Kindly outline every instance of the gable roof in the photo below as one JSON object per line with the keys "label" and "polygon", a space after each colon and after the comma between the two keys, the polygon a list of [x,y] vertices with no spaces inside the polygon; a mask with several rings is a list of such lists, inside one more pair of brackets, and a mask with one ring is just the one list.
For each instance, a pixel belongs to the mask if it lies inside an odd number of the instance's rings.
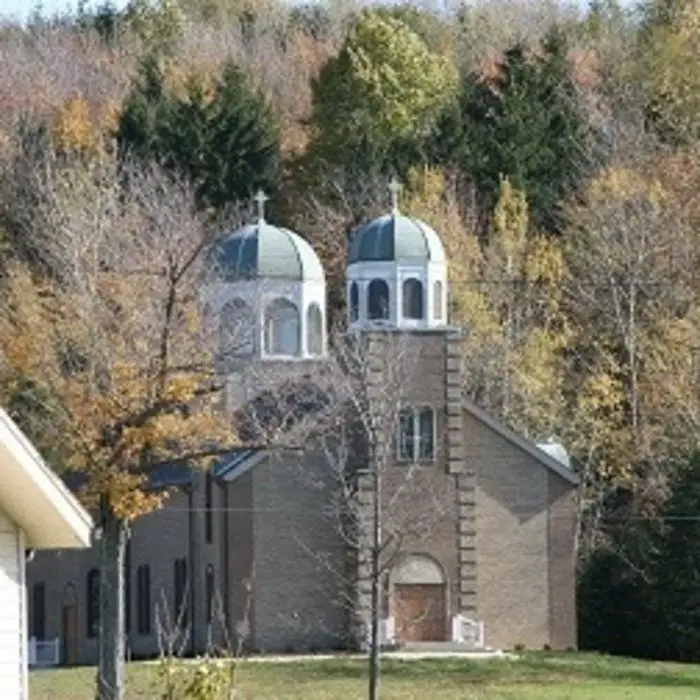
{"label": "gable roof", "polygon": [[552,471],[573,485],[577,485],[581,482],[579,475],[569,467],[541,448],[509,428],[482,409],[469,399],[463,399],[463,407],[467,412],[513,445],[531,456],[546,468]]}
{"label": "gable roof", "polygon": [[0,407],[0,510],[4,513],[25,532],[27,548],[77,548],[89,546],[93,524],[92,519],[62,481],[44,462],[32,444],[6,412]]}

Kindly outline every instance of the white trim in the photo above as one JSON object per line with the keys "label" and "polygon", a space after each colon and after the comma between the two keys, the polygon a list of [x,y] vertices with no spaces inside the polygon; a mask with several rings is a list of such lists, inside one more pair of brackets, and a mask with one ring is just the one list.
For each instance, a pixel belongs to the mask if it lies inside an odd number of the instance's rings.
{"label": "white trim", "polygon": [[495,419],[469,399],[463,399],[463,406],[467,412],[488,427],[512,444],[531,456],[546,467],[574,485],[578,485],[581,481],[578,474],[558,461],[529,441]]}
{"label": "white trim", "polygon": [[[479,621],[468,618],[462,614],[458,614],[452,618],[452,642],[460,644],[465,644],[471,649],[484,649],[484,625],[483,621]],[[473,634],[470,635],[465,634],[465,631]],[[473,639],[465,638],[471,635]]]}
{"label": "white trim", "polygon": [[440,562],[431,555],[421,552],[407,552],[391,569],[389,575],[390,582],[392,589],[396,585],[447,585],[447,579],[444,568]]}
{"label": "white trim", "polygon": [[230,472],[224,474],[221,478],[222,481],[227,482],[232,482],[239,478],[263,460],[268,454],[268,452],[263,450],[251,455],[250,457],[244,460],[240,467],[233,468]]}
{"label": "white trim", "polygon": [[17,535],[16,539],[17,545],[18,569],[20,582],[20,629],[19,633],[20,655],[20,678],[21,682],[20,689],[20,698],[23,700],[29,697],[28,680],[28,605],[26,579],[25,542],[24,533],[21,528],[17,527]]}
{"label": "white trim", "polygon": [[395,620],[393,616],[389,616],[380,620],[379,637],[380,644],[389,646],[396,644]]}
{"label": "white trim", "polygon": [[[34,447],[5,411],[0,408],[0,461],[3,471],[3,484],[0,488],[0,507],[26,534],[27,546],[32,548],[89,547],[93,525],[91,517],[58,477],[44,462]],[[7,492],[8,484],[12,484],[12,493]]]}

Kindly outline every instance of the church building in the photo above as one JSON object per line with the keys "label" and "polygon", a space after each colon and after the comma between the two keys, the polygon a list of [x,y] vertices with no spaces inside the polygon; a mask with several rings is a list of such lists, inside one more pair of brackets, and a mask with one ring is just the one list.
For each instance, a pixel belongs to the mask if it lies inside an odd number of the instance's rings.
{"label": "church building", "polygon": [[[129,654],[134,658],[152,657],[170,648],[191,655],[211,650],[293,652],[355,648],[368,638],[369,604],[375,572],[380,601],[380,640],[388,646],[444,642],[470,648],[568,648],[576,646],[575,557],[577,478],[561,445],[529,443],[462,395],[461,330],[449,324],[448,262],[439,234],[423,222],[400,213],[393,184],[393,210],[355,230],[349,244],[346,273],[348,349],[367,348],[367,366],[346,382],[337,375],[338,350],[328,330],[325,273],[316,252],[301,235],[265,221],[263,195],[258,195],[258,220],[218,239],[207,259],[212,272],[201,292],[208,319],[217,326],[219,370],[227,377],[226,409],[236,416],[269,395],[275,408],[257,414],[263,425],[276,410],[282,439],[234,451],[207,472],[176,464],[151,475],[151,487],[174,489],[164,508],[135,522],[127,551],[126,616]],[[62,665],[96,663],[99,619],[99,543],[90,549],[38,553],[27,569],[30,635],[39,641],[57,640]],[[316,398],[341,394],[348,387],[342,412]],[[381,558],[372,569],[371,544],[381,543]],[[298,419],[279,418],[286,406]],[[278,388],[297,387],[280,399]]]}

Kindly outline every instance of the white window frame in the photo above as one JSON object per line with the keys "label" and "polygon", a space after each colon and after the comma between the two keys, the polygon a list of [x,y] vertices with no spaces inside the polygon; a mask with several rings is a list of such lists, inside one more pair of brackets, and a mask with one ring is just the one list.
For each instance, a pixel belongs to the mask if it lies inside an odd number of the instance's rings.
{"label": "white window frame", "polygon": [[[396,455],[397,461],[401,464],[433,464],[436,458],[437,447],[436,443],[437,439],[437,412],[432,406],[426,405],[415,406],[417,407],[407,406],[400,409],[397,417],[396,428]],[[432,421],[432,444],[433,448],[431,454],[425,457],[420,457],[421,432],[420,431],[420,416],[422,412],[427,410],[431,411]],[[402,455],[402,440],[401,423],[402,415],[409,411],[412,413],[413,435],[413,456],[408,458]]]}

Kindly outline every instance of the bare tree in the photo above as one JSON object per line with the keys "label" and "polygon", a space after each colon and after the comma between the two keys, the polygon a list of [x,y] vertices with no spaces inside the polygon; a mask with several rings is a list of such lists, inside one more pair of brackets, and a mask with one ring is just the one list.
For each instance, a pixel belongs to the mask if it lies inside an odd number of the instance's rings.
{"label": "bare tree", "polygon": [[[424,548],[454,508],[453,480],[440,466],[442,457],[436,426],[436,410],[424,408],[424,416],[415,407],[426,406],[426,395],[419,386],[432,352],[442,344],[409,334],[387,332],[357,334],[342,332],[333,335],[331,356],[310,379],[316,398],[295,425],[275,437],[279,450],[304,445],[306,449],[289,478],[290,466],[277,472],[282,480],[292,478],[314,493],[312,498],[316,511],[306,523],[291,522],[287,525],[303,555],[312,558],[324,574],[326,603],[344,609],[350,629],[350,639],[367,649],[369,669],[368,698],[379,698],[380,674],[380,650],[384,640],[380,629],[388,601],[384,591],[389,572],[412,547]],[[433,390],[444,399],[444,385],[436,378]]]}

